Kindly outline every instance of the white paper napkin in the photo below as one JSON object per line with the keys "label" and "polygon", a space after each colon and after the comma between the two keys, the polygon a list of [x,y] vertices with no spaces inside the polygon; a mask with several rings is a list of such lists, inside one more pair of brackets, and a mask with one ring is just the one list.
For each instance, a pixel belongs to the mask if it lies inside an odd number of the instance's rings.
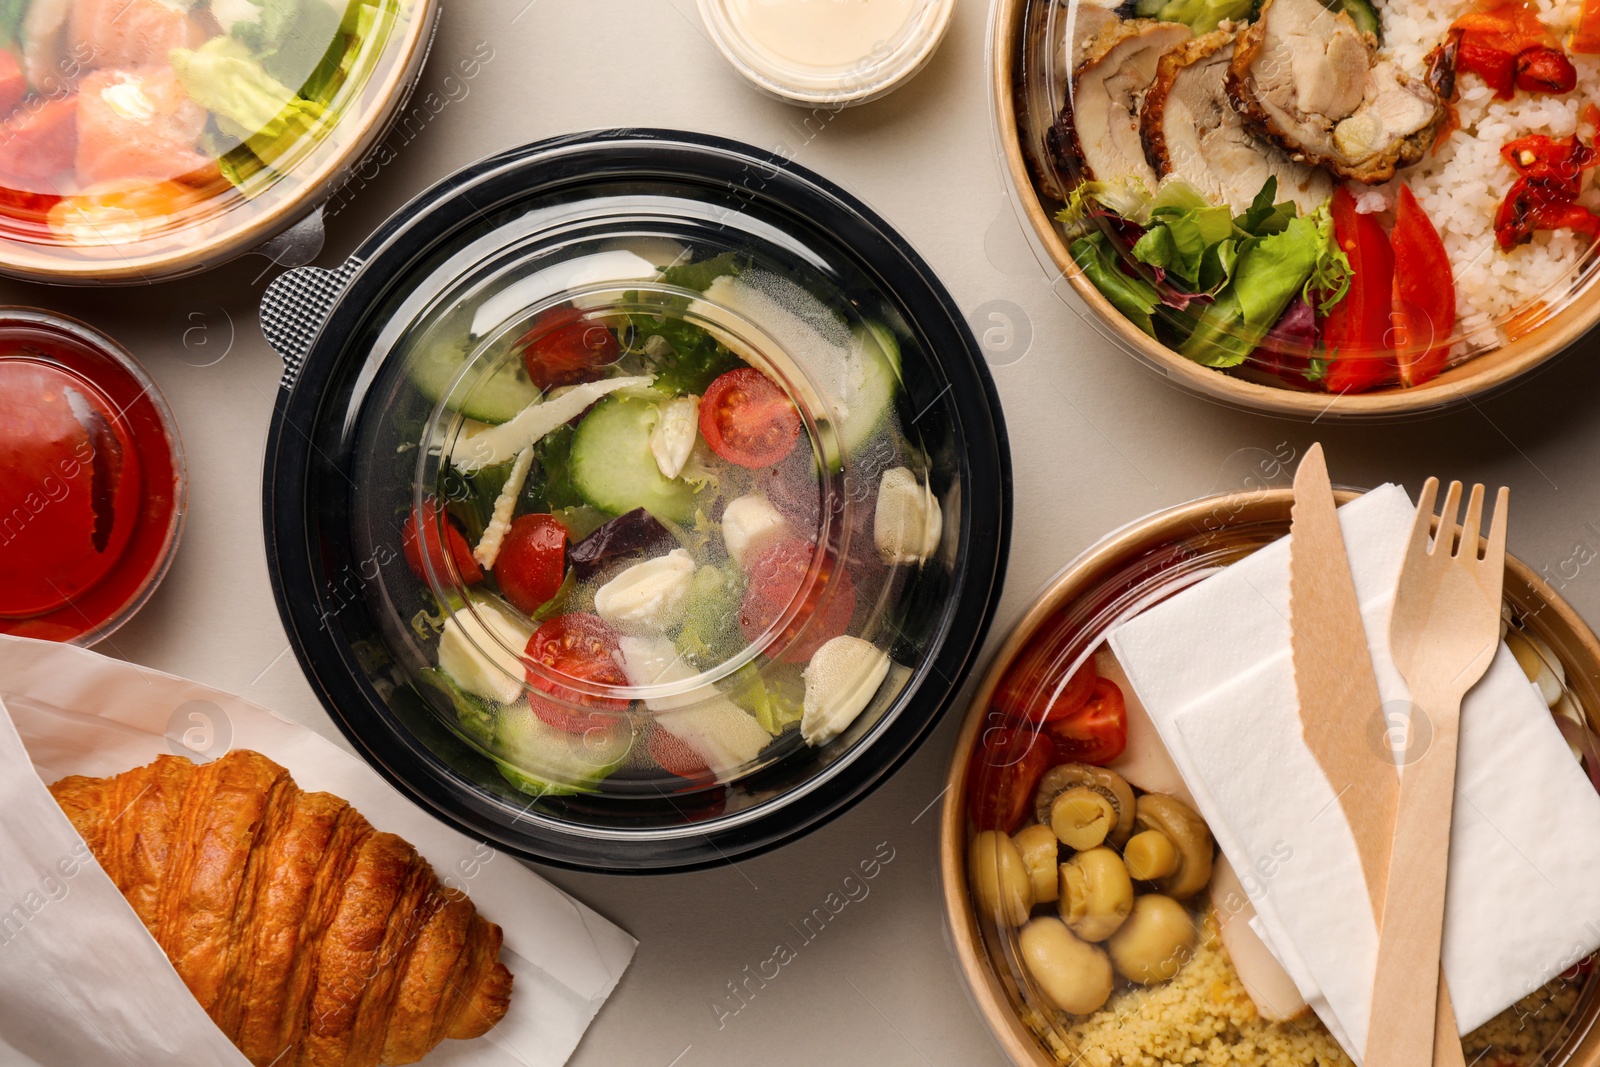
{"label": "white paper napkin", "polygon": [[[1377,938],[1355,845],[1336,794],[1301,736],[1290,646],[1287,537],[1128,622],[1112,635],[1110,643],[1184,774],[1225,855],[1241,871],[1277,855],[1257,908],[1261,933],[1331,1032],[1359,1064],[1368,1028]],[[1463,705],[1443,952],[1444,964],[1462,1033],[1474,1029],[1600,946],[1600,800],[1572,756],[1541,699],[1504,646]],[[1391,713],[1403,708],[1408,693],[1388,650],[1388,618],[1414,509],[1403,490],[1386,485],[1339,510],[1381,697]],[[1380,722],[1374,722],[1374,758],[1383,758]]]}
{"label": "white paper napkin", "polygon": [[247,1067],[247,1062],[206,1016],[45,788],[67,774],[106,776],[145,765],[192,731],[191,740],[208,751],[225,731],[231,747],[257,750],[287,768],[302,789],[334,793],[352,803],[374,826],[410,841],[446,884],[466,890],[481,913],[504,929],[503,959],[515,976],[509,1013],[487,1036],[473,1041],[445,1041],[422,1062],[433,1067],[555,1067],[565,1062],[630,961],[637,942],[619,928],[547,883],[517,861],[449,828],[398,794],[370,768],[313,732],[230,694],[88,651],[51,643],[0,636],[0,720],[0,984],[0,1063],[16,1067],[221,1065]]}

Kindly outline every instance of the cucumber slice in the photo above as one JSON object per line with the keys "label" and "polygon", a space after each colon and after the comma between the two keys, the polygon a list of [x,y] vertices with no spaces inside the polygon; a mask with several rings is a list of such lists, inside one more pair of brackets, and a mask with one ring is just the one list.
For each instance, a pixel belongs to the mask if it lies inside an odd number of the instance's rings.
{"label": "cucumber slice", "polygon": [[1381,20],[1369,0],[1341,0],[1339,8],[1349,15],[1357,28],[1363,32],[1371,33],[1382,43],[1382,27]]}
{"label": "cucumber slice", "polygon": [[[841,398],[846,414],[834,429],[838,447],[849,454],[859,452],[886,423],[901,381],[899,343],[893,332],[880,323],[869,321],[852,330],[852,343],[842,382],[845,395]],[[827,434],[822,441],[826,458],[833,469],[840,469],[841,458]]]}
{"label": "cucumber slice", "polygon": [[613,727],[574,734],[549,725],[537,717],[525,700],[499,710],[496,736],[497,748],[503,758],[496,761],[503,776],[519,790],[538,796],[593,792],[595,784],[612,774],[626,761],[635,739],[630,725],[622,719]]}
{"label": "cucumber slice", "polygon": [[[507,358],[488,375],[473,375],[452,393],[446,405],[467,418],[488,423],[504,423],[538,400],[542,392],[531,382],[521,359]],[[407,371],[416,387],[432,401],[438,402],[452,386],[468,359],[465,343],[452,343],[436,340],[413,352]]]}
{"label": "cucumber slice", "polygon": [[660,518],[676,522],[686,521],[693,511],[694,489],[682,479],[665,479],[649,446],[651,434],[660,413],[654,404],[640,398],[611,396],[597,405],[580,423],[571,443],[570,472],[573,486],[588,503],[614,516],[642,507]]}

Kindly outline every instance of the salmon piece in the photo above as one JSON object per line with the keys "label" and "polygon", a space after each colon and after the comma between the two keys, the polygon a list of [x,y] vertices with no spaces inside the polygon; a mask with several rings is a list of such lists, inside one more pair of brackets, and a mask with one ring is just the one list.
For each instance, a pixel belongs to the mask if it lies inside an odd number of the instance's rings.
{"label": "salmon piece", "polygon": [[78,182],[84,186],[131,178],[156,181],[188,174],[208,166],[212,160],[195,149],[205,125],[207,112],[187,95],[170,66],[127,70],[97,70],[85,76],[79,84],[76,163]]}
{"label": "salmon piece", "polygon": [[0,181],[13,190],[49,194],[59,192],[52,179],[73,166],[76,150],[76,120],[78,97],[70,96],[56,99],[39,99],[16,110],[0,127]]}
{"label": "salmon piece", "polygon": [[12,52],[0,50],[0,113],[9,116],[23,100],[27,92],[27,83],[18,59]]}
{"label": "salmon piece", "polygon": [[80,59],[85,68],[125,68],[166,64],[172,49],[198,47],[208,36],[205,28],[185,11],[157,0],[75,0],[67,24],[68,52]]}

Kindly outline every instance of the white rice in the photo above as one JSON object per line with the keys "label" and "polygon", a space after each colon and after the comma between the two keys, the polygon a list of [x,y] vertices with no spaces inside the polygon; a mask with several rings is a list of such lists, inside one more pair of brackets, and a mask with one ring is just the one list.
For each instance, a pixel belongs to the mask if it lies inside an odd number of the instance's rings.
{"label": "white rice", "polygon": [[[1578,131],[1580,108],[1600,84],[1600,57],[1570,55],[1578,74],[1577,90],[1561,97],[1517,91],[1512,101],[1495,100],[1493,91],[1477,75],[1463,74],[1457,80],[1460,126],[1439,149],[1383,187],[1351,186],[1362,212],[1392,212],[1400,183],[1409,185],[1445,241],[1457,287],[1458,333],[1466,339],[1457,356],[1502,344],[1504,322],[1540,302],[1558,306],[1572,287],[1588,241],[1568,231],[1538,232],[1532,242],[1508,252],[1501,251],[1494,236],[1494,216],[1517,174],[1499,155],[1505,143],[1534,132],[1561,139]],[[1385,50],[1412,76],[1425,76],[1428,54],[1443,41],[1455,19],[1481,5],[1468,0],[1377,0],[1384,31]],[[1577,17],[1581,0],[1532,0],[1541,19],[1563,43]],[[1580,203],[1600,208],[1600,194],[1591,181]],[[1584,129],[1585,139],[1593,138],[1594,130]]]}

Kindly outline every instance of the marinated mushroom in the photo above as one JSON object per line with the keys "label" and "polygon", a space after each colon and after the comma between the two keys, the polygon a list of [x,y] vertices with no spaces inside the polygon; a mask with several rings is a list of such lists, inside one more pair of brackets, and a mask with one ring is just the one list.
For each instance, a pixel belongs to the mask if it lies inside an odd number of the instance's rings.
{"label": "marinated mushroom", "polygon": [[[1205,887],[1211,879],[1214,846],[1212,837],[1203,819],[1180,801],[1168,795],[1151,793],[1141,796],[1137,801],[1134,824],[1141,836],[1152,831],[1168,838],[1175,852],[1176,866],[1168,873],[1153,879],[1163,893],[1177,900],[1186,900]],[[1147,858],[1153,858],[1158,846],[1152,839],[1141,844],[1137,862],[1142,866]]]}
{"label": "marinated mushroom", "polygon": [[1061,843],[1080,851],[1094,848],[1102,844],[1118,822],[1119,814],[1113,802],[1100,792],[1085,786],[1077,786],[1059,794],[1051,806],[1050,827]]}
{"label": "marinated mushroom", "polygon": [[1060,868],[1060,891],[1059,908],[1062,919],[1078,937],[1091,942],[1103,941],[1115,934],[1129,916],[1134,906],[1133,885],[1122,859],[1110,848],[1100,847],[1080,852]]}
{"label": "marinated mushroom", "polygon": [[1126,867],[1131,878],[1138,881],[1155,881],[1168,877],[1178,869],[1180,858],[1172,840],[1159,830],[1148,830],[1135,834],[1124,848],[1123,856]]}
{"label": "marinated mushroom", "polygon": [[1172,898],[1157,893],[1138,897],[1127,920],[1107,944],[1111,960],[1120,974],[1129,980],[1144,985],[1154,985],[1171,979],[1191,955],[1196,936],[1195,924],[1187,910]]}
{"label": "marinated mushroom", "polygon": [[1026,966],[1047,1000],[1058,1009],[1071,1014],[1084,1015],[1099,1010],[1110,997],[1113,983],[1112,966],[1104,950],[1081,940],[1058,918],[1046,916],[1031,920],[1019,933],[1019,949]]}
{"label": "marinated mushroom", "polygon": [[[1103,841],[1120,848],[1128,839],[1134,828],[1135,800],[1132,788],[1121,776],[1105,768],[1070,762],[1053,768],[1042,777],[1035,795],[1035,814],[1038,822],[1054,827],[1053,813],[1057,799],[1070,791],[1083,789],[1104,799],[1115,814],[1115,820],[1099,840],[1091,841],[1087,847],[1092,847]],[[1073,844],[1063,838],[1064,843]]]}
{"label": "marinated mushroom", "polygon": [[1013,841],[1021,855],[1023,864],[1029,875],[1035,904],[1051,903],[1059,898],[1059,843],[1055,834],[1048,826],[1033,824],[1022,829],[1013,836]]}
{"label": "marinated mushroom", "polygon": [[1016,926],[1026,922],[1033,903],[1032,885],[1021,854],[1012,839],[1002,831],[984,831],[974,838],[969,849],[969,875],[979,914],[1009,926]]}

